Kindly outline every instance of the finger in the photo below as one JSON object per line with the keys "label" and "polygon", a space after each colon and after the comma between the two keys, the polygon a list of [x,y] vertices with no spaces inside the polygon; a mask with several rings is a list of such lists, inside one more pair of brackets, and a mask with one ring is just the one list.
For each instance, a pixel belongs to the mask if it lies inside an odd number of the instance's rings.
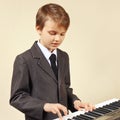
{"label": "finger", "polygon": [[75,109],[80,111],[82,109],[78,104],[77,106],[76,104]]}
{"label": "finger", "polygon": [[[61,113],[60,112],[58,108],[57,107],[53,109],[50,111],[54,114],[57,114],[59,117]],[[61,116],[62,116],[62,115],[61,114]]]}
{"label": "finger", "polygon": [[54,114],[58,114],[57,115],[59,118],[59,120],[62,120],[62,116],[58,108],[57,107],[51,110],[53,111],[50,111]]}
{"label": "finger", "polygon": [[84,108],[85,108],[86,111],[89,111],[89,107],[87,103]]}
{"label": "finger", "polygon": [[65,115],[67,115],[68,112],[66,107],[60,104],[58,104],[58,109],[62,111],[64,114]]}
{"label": "finger", "polygon": [[66,114],[67,116],[68,112],[67,109],[66,109],[63,111],[65,116]]}
{"label": "finger", "polygon": [[91,104],[87,104],[86,109],[88,111],[92,111],[94,108],[95,107]]}
{"label": "finger", "polygon": [[83,109],[80,107],[76,110],[81,111]]}
{"label": "finger", "polygon": [[85,105],[78,103],[76,105],[75,103],[75,107],[74,105],[75,109],[76,109],[80,111],[81,110],[85,107],[83,106]]}
{"label": "finger", "polygon": [[58,109],[57,114],[60,120],[62,120],[62,116],[59,110]]}
{"label": "finger", "polygon": [[67,115],[68,113],[67,108],[63,106],[61,110],[63,111],[64,115]]}
{"label": "finger", "polygon": [[93,111],[95,108],[95,106],[91,104],[89,105],[90,107],[90,111]]}

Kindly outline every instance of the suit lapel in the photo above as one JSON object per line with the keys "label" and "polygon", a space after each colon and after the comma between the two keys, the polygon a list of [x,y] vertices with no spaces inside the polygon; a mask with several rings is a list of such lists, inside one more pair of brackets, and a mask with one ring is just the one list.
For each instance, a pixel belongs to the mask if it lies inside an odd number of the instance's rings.
{"label": "suit lapel", "polygon": [[38,66],[42,69],[48,74],[50,75],[48,76],[50,76],[56,81],[57,81],[55,76],[48,62],[40,49],[37,44],[37,41],[36,41],[31,48],[31,52],[34,59],[38,59]]}
{"label": "suit lapel", "polygon": [[48,74],[55,80],[56,80],[55,76],[47,60],[45,59],[47,58],[42,58],[38,60],[38,63],[39,67],[40,67]]}
{"label": "suit lapel", "polygon": [[61,78],[64,74],[64,59],[60,51],[59,52],[59,48],[57,52],[58,56],[57,55],[58,59],[58,81],[60,82],[62,78]]}

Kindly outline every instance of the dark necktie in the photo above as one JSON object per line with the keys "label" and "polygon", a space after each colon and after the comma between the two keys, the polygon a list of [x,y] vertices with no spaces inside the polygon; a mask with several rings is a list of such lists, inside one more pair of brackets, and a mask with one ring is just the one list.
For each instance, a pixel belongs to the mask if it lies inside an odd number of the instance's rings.
{"label": "dark necktie", "polygon": [[51,67],[57,79],[58,79],[58,69],[56,65],[56,55],[55,54],[51,54],[50,58],[49,58],[51,63]]}

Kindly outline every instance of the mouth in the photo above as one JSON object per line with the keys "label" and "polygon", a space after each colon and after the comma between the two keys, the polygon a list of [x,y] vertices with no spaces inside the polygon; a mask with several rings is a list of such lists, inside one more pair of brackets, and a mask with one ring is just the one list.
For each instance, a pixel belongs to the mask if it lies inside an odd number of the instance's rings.
{"label": "mouth", "polygon": [[59,43],[52,43],[52,46],[55,47],[59,46]]}

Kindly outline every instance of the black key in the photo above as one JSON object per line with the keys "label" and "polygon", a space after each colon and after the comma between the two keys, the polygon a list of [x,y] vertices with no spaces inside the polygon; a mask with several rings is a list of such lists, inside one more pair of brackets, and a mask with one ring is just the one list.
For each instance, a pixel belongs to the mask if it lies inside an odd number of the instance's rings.
{"label": "black key", "polygon": [[77,116],[72,118],[74,119],[72,120],[85,120],[82,118],[80,118]]}
{"label": "black key", "polygon": [[86,115],[81,114],[81,115],[78,116],[78,118],[83,118],[85,120],[92,120],[93,118]]}
{"label": "black key", "polygon": [[96,118],[102,116],[101,114],[97,113],[96,114],[93,110],[92,112],[88,112],[84,113],[90,116],[92,116]]}
{"label": "black key", "polygon": [[105,114],[110,112],[112,111],[104,108],[98,108],[94,110],[92,110],[98,113]]}
{"label": "black key", "polygon": [[120,108],[120,100],[112,103],[110,104],[112,105]]}
{"label": "black key", "polygon": [[115,110],[119,108],[115,106],[114,106],[110,104],[110,105],[103,106],[103,108],[108,108],[106,109]]}

